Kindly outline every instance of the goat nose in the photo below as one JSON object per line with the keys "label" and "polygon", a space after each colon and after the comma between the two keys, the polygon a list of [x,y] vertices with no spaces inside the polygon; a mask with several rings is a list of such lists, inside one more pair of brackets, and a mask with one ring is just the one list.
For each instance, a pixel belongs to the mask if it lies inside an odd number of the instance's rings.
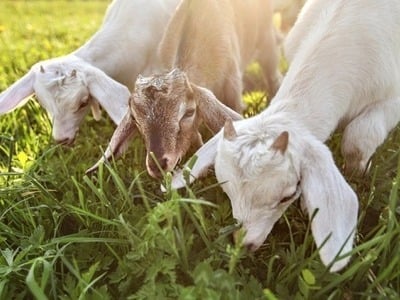
{"label": "goat nose", "polygon": [[159,163],[162,170],[166,170],[168,166],[168,160],[169,162],[168,158],[164,157],[163,158],[159,160]]}
{"label": "goat nose", "polygon": [[255,252],[258,248],[254,243],[248,242],[250,243],[245,243],[244,246],[247,250],[251,252]]}
{"label": "goat nose", "polygon": [[168,167],[169,159],[165,156],[161,157],[163,158],[158,158],[152,159],[152,169],[159,171],[160,171],[160,169],[164,171],[168,169]]}
{"label": "goat nose", "polygon": [[155,161],[152,159],[148,166],[150,171],[149,173],[152,177],[157,178],[159,178],[163,176],[162,171],[163,171],[167,170],[168,166],[168,161],[170,161],[166,158],[160,158],[162,159],[157,159],[157,161]]}

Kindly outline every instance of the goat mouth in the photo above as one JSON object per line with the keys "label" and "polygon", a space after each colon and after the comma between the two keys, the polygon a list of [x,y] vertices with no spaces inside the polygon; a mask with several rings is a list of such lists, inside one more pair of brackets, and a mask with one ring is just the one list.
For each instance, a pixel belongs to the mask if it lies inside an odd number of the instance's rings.
{"label": "goat mouth", "polygon": [[179,165],[182,159],[182,158],[179,154],[176,158],[175,162],[172,164],[171,165],[169,169],[170,169],[169,172],[173,172],[175,168]]}
{"label": "goat mouth", "polygon": [[66,139],[58,140],[57,139],[56,143],[63,146],[72,146],[75,140],[75,138],[64,138]]}

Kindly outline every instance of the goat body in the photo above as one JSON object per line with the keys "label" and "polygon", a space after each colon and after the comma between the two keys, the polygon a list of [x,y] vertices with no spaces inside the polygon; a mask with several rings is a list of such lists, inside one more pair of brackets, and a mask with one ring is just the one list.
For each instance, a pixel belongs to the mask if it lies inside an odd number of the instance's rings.
{"label": "goat body", "polygon": [[66,56],[39,62],[32,67],[29,72],[7,89],[0,94],[0,114],[5,113],[25,103],[28,97],[35,93],[38,101],[48,112],[53,123],[53,136],[56,141],[64,143],[72,143],[78,129],[79,125],[86,114],[90,105],[96,119],[100,117],[99,104],[103,107],[116,124],[120,123],[127,110],[130,92],[139,73],[153,72],[158,64],[156,50],[162,35],[163,30],[179,0],[115,0],[109,6],[101,28],[80,48]]}
{"label": "goat body", "polygon": [[[400,119],[400,2],[396,0],[375,1],[371,0],[308,0],[286,40],[285,50],[289,57],[291,64],[279,90],[267,109],[255,117],[232,124],[227,122],[226,127],[199,150],[197,163],[192,170],[192,181],[207,167],[215,163],[216,176],[231,201],[234,216],[242,225],[246,232],[244,242],[250,249],[257,249],[264,241],[275,223],[287,208],[300,194],[311,219],[311,228],[323,263],[329,266],[331,271],[338,271],[349,262],[356,227],[358,206],[357,197],[338,170],[328,149],[323,143],[337,127],[344,128],[341,146],[347,168],[364,171],[371,156]],[[182,171],[174,176],[173,187],[184,186]]]}
{"label": "goat body", "polygon": [[[228,108],[241,112],[242,75],[246,66],[254,57],[258,57],[265,74],[266,81],[274,94],[280,82],[280,75],[277,69],[278,53],[276,42],[275,31],[272,25],[272,6],[269,0],[253,0],[249,1],[233,0],[183,0],[170,21],[159,46],[160,60],[167,73],[138,79],[131,101],[131,115],[117,128],[101,161],[120,152],[135,134],[124,134],[129,131],[136,131],[136,123],[143,135],[147,150],[146,164],[149,174],[155,177],[160,177],[163,171],[171,171],[179,160],[192,147],[199,147],[202,143],[198,128],[202,120],[214,133],[221,128],[227,118],[240,119],[241,117]],[[151,151],[155,155],[155,160],[150,156]],[[218,100],[227,106],[222,105]],[[97,164],[91,170],[96,168]]]}
{"label": "goat body", "polygon": [[244,2],[240,0],[224,0],[220,1],[204,0],[184,0],[178,8],[176,14],[171,20],[160,45],[160,54],[163,65],[167,69],[179,68],[185,72],[191,82],[211,90],[219,100],[236,111],[241,112],[242,76],[245,68],[252,59],[257,58],[262,61],[261,67],[271,94],[275,94],[280,82],[280,75],[277,69],[278,55],[275,32],[272,22],[272,8],[271,1],[265,0],[253,0]]}

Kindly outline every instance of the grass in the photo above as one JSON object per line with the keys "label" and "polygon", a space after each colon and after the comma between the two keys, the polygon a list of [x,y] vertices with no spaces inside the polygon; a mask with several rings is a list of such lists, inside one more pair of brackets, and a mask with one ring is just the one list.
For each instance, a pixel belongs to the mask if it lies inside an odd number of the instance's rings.
{"label": "grass", "polygon": [[[284,299],[400,299],[400,208],[399,195],[400,173],[400,129],[394,130],[372,159],[370,173],[362,178],[347,177],[359,197],[360,206],[357,242],[350,265],[338,274],[330,274],[320,261],[310,232],[308,219],[297,205],[293,205],[275,226],[262,249],[251,255],[231,242],[231,233],[235,227],[227,197],[223,194],[212,174],[185,191],[170,190],[165,195],[160,192],[159,183],[146,175],[144,160],[145,153],[141,140],[137,139],[123,159],[102,168],[95,177],[84,176],[85,169],[95,162],[106,145],[114,127],[107,117],[97,123],[88,116],[72,149],[53,145],[51,138],[51,126],[45,113],[34,100],[25,106],[7,115],[0,116],[0,299]],[[0,90],[4,90],[39,60],[66,54],[80,46],[99,26],[108,1],[25,1],[0,1]],[[253,114],[263,107],[260,94],[252,93],[246,99],[251,104],[247,114]],[[340,153],[340,134],[335,134],[329,142],[338,165],[342,164]]]}

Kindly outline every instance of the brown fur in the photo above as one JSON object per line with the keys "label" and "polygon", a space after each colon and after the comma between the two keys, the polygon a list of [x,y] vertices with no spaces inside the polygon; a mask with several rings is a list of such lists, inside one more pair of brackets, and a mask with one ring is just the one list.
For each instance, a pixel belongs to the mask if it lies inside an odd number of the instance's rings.
{"label": "brown fur", "polygon": [[[162,175],[158,167],[168,171],[172,170],[176,164],[191,148],[195,150],[203,144],[199,130],[199,126],[202,121],[214,134],[220,129],[227,118],[240,119],[241,116],[219,102],[211,92],[194,84],[189,82],[184,72],[176,69],[170,73],[139,79],[131,102],[131,113],[143,135],[148,153],[146,161],[147,167],[150,174],[157,177]],[[157,160],[158,165],[149,154],[152,152]]]}

